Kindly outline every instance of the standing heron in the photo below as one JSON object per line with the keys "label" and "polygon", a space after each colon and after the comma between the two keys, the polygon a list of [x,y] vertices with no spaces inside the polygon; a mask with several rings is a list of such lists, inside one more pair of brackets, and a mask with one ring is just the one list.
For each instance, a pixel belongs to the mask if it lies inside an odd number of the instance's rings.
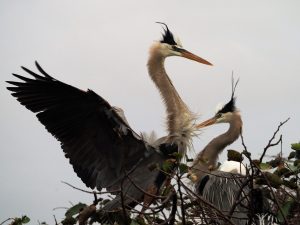
{"label": "standing heron", "polygon": [[112,210],[120,207],[122,202],[126,206],[133,206],[144,200],[145,192],[156,194],[164,181],[165,175],[158,169],[150,169],[151,164],[158,164],[159,168],[172,152],[180,152],[183,156],[190,144],[192,136],[197,128],[194,125],[195,117],[182,100],[173,85],[165,70],[164,63],[166,58],[170,56],[180,56],[207,65],[213,65],[207,61],[189,52],[183,48],[180,42],[176,40],[165,23],[163,39],[154,43],[150,48],[148,63],[148,72],[159,91],[166,106],[168,135],[158,140],[155,144],[151,145],[131,129],[122,113],[117,108],[113,107],[104,99],[91,90],[84,91],[57,80],[44,71],[36,61],[36,66],[40,75],[24,67],[21,68],[33,77],[30,78],[14,74],[12,74],[23,82],[7,81],[14,86],[7,88],[18,101],[28,109],[36,114],[39,120],[45,127],[60,143],[66,157],[72,165],[74,170],[87,187],[100,189],[105,188],[110,192],[123,189],[123,195],[117,195],[115,199],[105,205],[105,209]]}
{"label": "standing heron", "polygon": [[[220,166],[219,170],[216,170],[218,157],[226,147],[239,138],[243,124],[239,110],[235,107],[235,91],[238,81],[234,85],[234,81],[232,78],[232,93],[230,101],[226,104],[211,118],[198,125],[197,128],[201,128],[220,123],[229,123],[229,129],[224,133],[216,137],[208,143],[205,147],[197,156],[193,163],[191,173],[196,193],[211,203],[226,215],[231,214],[231,221],[235,224],[243,225],[249,222],[250,207],[255,218],[252,218],[252,224],[275,224],[276,218],[271,214],[269,205],[259,187],[251,190],[246,184],[246,170],[245,166],[238,162],[231,161],[227,161]],[[222,218],[213,214],[216,224],[224,224],[221,220]],[[249,200],[250,190],[252,199]],[[236,204],[234,210],[231,208]],[[240,201],[238,205],[235,203]]]}
{"label": "standing heron", "polygon": [[[229,123],[229,129],[224,133],[216,137],[208,143],[202,151],[198,154],[193,163],[192,168],[192,172],[195,189],[197,194],[201,195],[205,199],[212,203],[226,215],[228,213],[235,202],[241,188],[243,180],[241,175],[237,173],[239,171],[239,167],[230,168],[227,162],[226,171],[216,171],[218,157],[226,147],[238,139],[243,125],[241,116],[235,105],[235,99],[234,95],[238,80],[234,85],[234,81],[232,79],[232,93],[230,101],[221,108],[213,117],[198,125],[198,128],[202,128],[211,125],[221,123]],[[246,224],[248,218],[246,209],[239,204],[235,209],[232,215],[232,221],[236,224]],[[247,200],[242,200],[243,204]],[[240,198],[238,199],[242,199],[243,193]]]}

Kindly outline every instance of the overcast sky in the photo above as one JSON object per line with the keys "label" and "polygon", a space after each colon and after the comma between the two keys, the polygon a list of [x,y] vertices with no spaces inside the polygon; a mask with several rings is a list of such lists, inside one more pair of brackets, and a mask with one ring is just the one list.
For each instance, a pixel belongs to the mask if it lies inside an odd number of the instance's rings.
{"label": "overcast sky", "polygon": [[[29,0],[25,1],[1,0],[0,5],[0,98],[1,102],[0,131],[1,144],[0,171],[0,222],[9,217],[28,215],[32,220],[31,224],[37,224],[38,220],[53,224],[53,213],[60,219],[64,210],[51,211],[56,207],[69,207],[71,202],[76,203],[80,200],[91,204],[93,196],[76,191],[61,183],[62,180],[82,188],[86,187],[75,174],[65,158],[58,142],[46,131],[33,114],[15,100],[6,89],[4,81],[13,79],[11,73],[26,74],[19,69],[21,65],[34,69],[34,60],[38,60],[44,69],[56,78],[82,89],[90,88],[114,105],[123,108],[130,124],[137,132],[154,130],[161,136],[166,134],[164,127],[165,112],[158,92],[148,76],[146,66],[148,54],[148,49],[152,42],[161,38],[162,29],[155,21],[166,22],[173,33],[178,36],[186,49],[212,62],[215,67],[210,67],[180,58],[175,57],[167,59],[166,68],[179,93],[192,111],[201,114],[200,121],[212,116],[218,103],[228,101],[231,94],[231,72],[241,79],[236,92],[237,102],[243,117],[245,142],[254,157],[258,157],[279,123],[289,117],[292,119],[280,131],[283,136],[283,151],[289,153],[290,143],[300,141],[300,107],[299,98],[300,76],[300,1],[271,1],[254,0],[246,2],[237,0],[217,1],[212,0],[206,1],[144,1],[58,0],[47,1]],[[194,143],[196,153],[200,150],[215,136],[227,130],[227,125],[219,125],[205,130]],[[241,140],[229,147],[241,151]],[[269,151],[270,155],[277,154],[281,148],[276,147]],[[225,159],[226,152],[220,159]]]}

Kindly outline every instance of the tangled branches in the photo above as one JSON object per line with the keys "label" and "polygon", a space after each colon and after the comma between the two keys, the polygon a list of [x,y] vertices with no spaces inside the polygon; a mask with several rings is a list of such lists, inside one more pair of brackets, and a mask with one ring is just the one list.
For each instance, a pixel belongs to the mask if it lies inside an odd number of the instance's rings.
{"label": "tangled branches", "polygon": [[[282,149],[282,135],[278,135],[280,129],[289,119],[281,122],[264,148],[260,159],[253,159],[246,145],[242,133],[241,138],[243,147],[242,151],[229,151],[228,158],[239,162],[246,170],[246,175],[213,171],[206,172],[209,179],[204,182],[205,188],[200,191],[191,185],[189,170],[190,166],[177,160],[168,160],[161,171],[168,177],[157,194],[140,188],[128,174],[126,178],[140,191],[144,193],[144,201],[137,202],[132,206],[124,204],[124,191],[121,184],[121,189],[114,192],[93,192],[79,189],[69,184],[65,183],[73,188],[94,196],[91,204],[78,204],[68,209],[66,213],[66,218],[59,222],[55,220],[55,224],[69,225],[77,223],[81,225],[98,223],[107,224],[143,225],[148,224],[169,225],[180,224],[184,225],[197,224],[258,224],[262,221],[266,224],[279,224],[294,225],[299,224],[300,218],[300,143],[292,144],[292,151],[286,159],[281,152],[271,160],[267,161],[265,156],[269,149],[280,144]],[[112,211],[104,211],[103,207],[111,201],[112,194],[121,196],[121,207]],[[0,223],[4,224],[9,221],[14,221],[10,224],[21,224],[22,220],[12,219]]]}

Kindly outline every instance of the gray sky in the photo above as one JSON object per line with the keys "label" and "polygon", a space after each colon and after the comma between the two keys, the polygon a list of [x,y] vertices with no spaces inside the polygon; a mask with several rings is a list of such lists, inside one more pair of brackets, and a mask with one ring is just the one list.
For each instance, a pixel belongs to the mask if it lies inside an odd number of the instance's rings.
{"label": "gray sky", "polygon": [[[201,121],[212,116],[217,103],[229,101],[231,91],[231,70],[240,80],[236,93],[238,97],[237,104],[241,111],[244,123],[244,137],[249,150],[257,158],[281,120],[292,117],[281,131],[284,141],[283,148],[285,152],[289,151],[290,143],[300,141],[300,113],[299,98],[300,72],[300,26],[299,1],[241,1],[237,0],[217,1],[173,1],[108,1],[92,0],[88,1],[68,0],[37,1],[31,0],[24,1],[2,0],[0,4],[0,60],[2,64],[0,68],[1,80],[0,84],[1,116],[0,136],[1,140],[0,177],[1,182],[0,201],[0,222],[7,218],[27,214],[32,220],[31,224],[37,224],[37,220],[54,223],[52,215],[62,216],[63,210],[52,211],[54,207],[70,206],[69,201],[75,203],[79,201],[92,202],[93,196],[76,191],[61,183],[62,180],[84,189],[83,183],[76,176],[63,153],[58,142],[46,131],[33,114],[11,97],[6,89],[4,81],[13,79],[11,73],[24,74],[18,66],[22,65],[34,69],[34,60],[38,60],[47,72],[56,78],[82,89],[92,89],[112,104],[123,108],[131,126],[137,131],[156,131],[160,137],[165,134],[164,125],[165,112],[159,95],[147,74],[146,65],[149,47],[152,42],[161,38],[161,26],[153,22],[158,21],[166,22],[173,33],[179,36],[185,48],[212,62],[216,66],[210,67],[180,58],[169,58],[166,63],[166,68],[178,91],[191,110],[201,114]],[[200,151],[209,140],[227,129],[227,125],[219,125],[205,130],[194,143],[195,151]],[[229,148],[242,150],[239,140]],[[270,154],[277,154],[280,148],[271,149]]]}

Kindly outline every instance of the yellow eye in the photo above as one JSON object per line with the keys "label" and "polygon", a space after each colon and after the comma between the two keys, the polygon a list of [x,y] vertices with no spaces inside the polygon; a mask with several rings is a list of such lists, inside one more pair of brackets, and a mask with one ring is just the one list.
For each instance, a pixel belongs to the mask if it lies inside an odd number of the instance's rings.
{"label": "yellow eye", "polygon": [[219,118],[223,115],[221,113],[217,113],[215,116],[217,118]]}

